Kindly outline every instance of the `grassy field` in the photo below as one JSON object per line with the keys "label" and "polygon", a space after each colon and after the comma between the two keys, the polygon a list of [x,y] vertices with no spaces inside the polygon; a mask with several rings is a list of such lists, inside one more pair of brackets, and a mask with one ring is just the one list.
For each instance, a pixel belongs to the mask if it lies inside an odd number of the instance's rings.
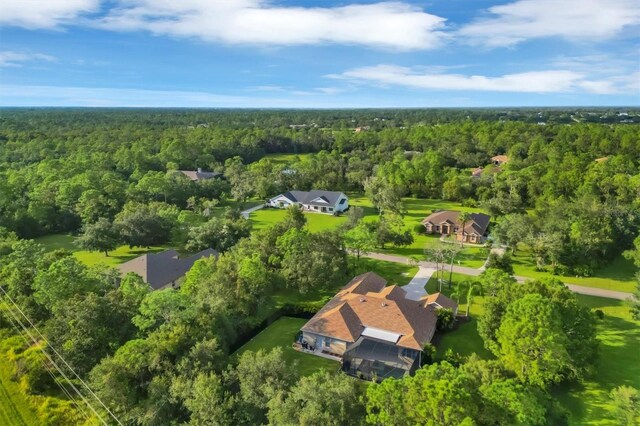
{"label": "grassy field", "polygon": [[600,342],[600,355],[595,368],[594,375],[581,383],[556,389],[553,394],[571,414],[571,425],[615,425],[619,424],[612,416],[612,406],[608,396],[610,391],[617,386],[626,385],[640,389],[640,322],[632,320],[628,308],[623,301],[582,295],[578,295],[579,300],[585,305],[593,309],[599,309],[603,311],[606,317],[598,323],[598,338]]}
{"label": "grassy field", "polygon": [[170,246],[162,246],[146,248],[138,248],[140,247],[131,248],[125,245],[121,246],[114,250],[109,252],[109,256],[105,256],[102,252],[91,252],[79,249],[74,242],[76,237],[69,235],[62,235],[60,234],[41,237],[34,240],[43,245],[47,251],[52,251],[58,249],[65,249],[73,253],[76,258],[87,265],[93,265],[101,263],[111,266],[117,265],[149,252],[153,253],[165,250],[171,248]]}
{"label": "grassy field", "polygon": [[514,274],[534,278],[551,277],[555,277],[566,283],[590,287],[594,287],[627,292],[633,292],[635,287],[634,275],[637,269],[634,265],[632,261],[619,256],[606,266],[596,272],[595,276],[591,277],[559,276],[555,276],[550,273],[536,270],[534,260],[530,254],[528,247],[524,244],[520,244],[519,249],[513,258]]}
{"label": "grassy field", "polygon": [[41,424],[23,393],[21,392],[17,383],[11,380],[12,368],[4,356],[0,358],[0,425],[7,426],[35,426]]}
{"label": "grassy field", "polygon": [[297,154],[283,153],[275,153],[273,154],[268,154],[262,158],[267,158],[278,164],[288,165],[305,157],[314,155],[310,153]]}
{"label": "grassy field", "polygon": [[282,317],[273,323],[257,335],[235,352],[235,355],[240,355],[246,351],[256,351],[263,349],[268,351],[276,347],[282,348],[284,359],[289,363],[297,362],[299,373],[304,376],[309,375],[321,369],[331,371],[335,371],[340,367],[338,362],[316,356],[299,352],[293,349],[292,345],[299,330],[308,321],[304,319],[288,317]]}

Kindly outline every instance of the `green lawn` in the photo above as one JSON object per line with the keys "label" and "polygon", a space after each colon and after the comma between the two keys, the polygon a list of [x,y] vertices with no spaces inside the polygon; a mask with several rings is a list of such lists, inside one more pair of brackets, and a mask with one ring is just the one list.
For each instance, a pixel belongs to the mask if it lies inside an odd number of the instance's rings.
{"label": "green lawn", "polygon": [[298,160],[312,155],[314,154],[309,153],[297,154],[285,153],[276,153],[272,154],[268,154],[262,158],[267,158],[271,160],[276,163],[280,164],[289,165]]}
{"label": "green lawn", "polygon": [[619,425],[612,416],[612,407],[608,396],[611,389],[621,385],[628,385],[640,390],[640,322],[632,320],[627,306],[620,300],[578,295],[580,302],[594,309],[601,309],[605,314],[605,318],[598,323],[598,337],[601,343],[599,360],[596,365],[594,375],[581,383],[556,389],[554,394],[564,407],[571,411],[571,425]]}
{"label": "green lawn", "polygon": [[[371,271],[375,272],[388,280],[389,284],[406,285],[417,272],[418,268],[414,266],[365,258],[361,258],[359,266],[350,272],[349,276],[342,282],[334,283],[322,289],[317,290],[313,290],[303,293],[290,289],[279,290],[268,297],[266,302],[260,307],[256,317],[261,321],[267,318],[274,313],[280,308],[286,304],[311,303],[315,302],[320,303],[326,302],[334,296],[352,277],[365,272]],[[350,265],[355,265],[355,258],[350,258]]]}
{"label": "green lawn", "polygon": [[[403,200],[407,213],[403,219],[407,229],[413,230],[415,226],[421,224],[423,219],[436,210],[453,210],[475,212],[482,212],[480,208],[464,207],[459,203],[440,200],[408,198],[404,198]],[[425,247],[438,243],[439,236],[420,234],[418,235],[414,234],[414,241],[410,246],[404,247],[390,247],[383,252],[410,257],[417,257],[424,260],[424,251]],[[483,265],[488,255],[485,249],[478,245],[465,244],[464,248],[458,256],[459,264],[463,266],[478,268]]]}
{"label": "green lawn", "polygon": [[142,248],[138,247],[132,248],[126,245],[121,246],[114,250],[109,252],[109,256],[105,256],[104,253],[81,250],[74,244],[76,237],[69,235],[51,235],[35,239],[35,241],[43,245],[47,251],[52,251],[58,249],[65,249],[73,253],[76,258],[88,266],[103,263],[110,266],[115,266],[146,253],[152,252],[153,253],[165,250],[171,248],[170,246],[161,246],[146,248]]}
{"label": "green lawn", "polygon": [[536,270],[534,261],[527,246],[521,243],[515,257],[513,256],[514,274],[532,278],[555,277],[566,283],[590,287],[594,287],[625,292],[633,292],[635,288],[635,284],[634,275],[637,270],[632,261],[619,256],[610,263],[601,269],[597,271],[594,277],[557,276],[547,272]]}
{"label": "green lawn", "polygon": [[[401,286],[407,285],[418,271],[418,267],[410,265],[398,263],[382,261],[368,258],[361,258],[357,267],[354,272],[355,275],[370,271],[374,272],[388,280],[388,285],[395,284]],[[355,264],[355,258],[352,258],[352,264]]]}
{"label": "green lawn", "polygon": [[[341,217],[316,213],[305,213],[309,230],[312,232],[317,232],[334,229],[347,220],[346,217],[342,216]],[[265,208],[251,213],[250,219],[253,224],[253,229],[262,229],[270,226],[283,220],[286,214],[286,210],[282,209]]]}
{"label": "green lawn", "polygon": [[293,350],[292,345],[299,330],[308,321],[304,319],[288,317],[282,317],[269,326],[236,351],[233,355],[240,355],[246,351],[256,351],[263,349],[268,351],[276,347],[282,348],[284,359],[289,363],[296,362],[299,373],[304,376],[309,375],[321,369],[332,371],[337,371],[339,367],[338,362]]}
{"label": "green lawn", "polygon": [[4,426],[33,426],[41,424],[35,413],[31,408],[27,399],[20,390],[18,384],[11,379],[12,371],[12,367],[7,359],[3,355],[0,359],[0,424]]}
{"label": "green lawn", "polygon": [[[454,353],[458,353],[466,357],[474,352],[484,358],[493,358],[493,356],[484,346],[484,344],[477,331],[477,317],[484,312],[484,297],[480,296],[474,296],[472,304],[470,308],[470,319],[468,322],[460,323],[457,328],[444,334],[436,346],[437,352],[437,357],[442,358],[448,349],[452,349]],[[426,289],[429,294],[437,292],[439,287],[436,278],[432,277],[427,284]],[[466,293],[459,298],[459,314],[463,315],[466,311]],[[473,278],[464,274],[452,273],[452,283]],[[442,286],[442,293],[448,296],[453,292],[455,287],[449,288],[447,283]],[[445,279],[448,279],[449,275],[447,273]]]}
{"label": "green lawn", "polygon": [[[628,308],[623,301],[582,295],[577,295],[580,302],[594,310],[599,308],[606,316],[598,322],[598,338],[601,342],[600,353],[593,376],[586,379],[582,383],[559,387],[553,391],[554,397],[571,413],[571,425],[617,425],[611,414],[611,406],[608,395],[612,388],[622,385],[628,385],[640,390],[640,326],[640,322],[632,320]],[[493,356],[484,348],[482,340],[477,332],[477,324],[474,319],[483,312],[483,297],[475,297],[471,309],[472,322],[460,325],[458,329],[445,334],[437,346],[437,353],[440,358],[449,347],[464,356],[474,352],[484,358],[489,358]],[[427,285],[427,291],[431,293],[437,291],[437,282],[433,277]],[[453,273],[453,281],[473,278],[460,274]],[[443,293],[451,294],[446,284],[443,288]],[[459,309],[463,313],[467,306],[462,303]]]}
{"label": "green lawn", "polygon": [[[481,210],[474,208],[463,207],[458,203],[449,202],[438,200],[429,200],[410,198],[405,198],[404,203],[408,213],[404,218],[405,228],[413,231],[414,227],[435,210],[448,209],[477,212]],[[424,251],[425,247],[433,245],[438,242],[439,237],[425,234],[414,234],[414,242],[406,247],[396,247],[388,246],[384,249],[375,249],[379,252],[418,258],[422,260],[425,258]],[[310,232],[318,232],[333,229],[346,222],[345,216],[335,216],[312,213],[305,213]],[[483,265],[488,255],[485,248],[474,245],[466,244],[462,251],[458,256],[456,263],[463,266],[478,268]],[[254,229],[261,229],[272,225],[284,219],[286,211],[277,209],[264,209],[252,213],[249,218],[253,223]],[[361,194],[349,193],[349,202],[352,207],[360,207],[364,209],[364,221],[375,220],[378,216],[370,201]]]}

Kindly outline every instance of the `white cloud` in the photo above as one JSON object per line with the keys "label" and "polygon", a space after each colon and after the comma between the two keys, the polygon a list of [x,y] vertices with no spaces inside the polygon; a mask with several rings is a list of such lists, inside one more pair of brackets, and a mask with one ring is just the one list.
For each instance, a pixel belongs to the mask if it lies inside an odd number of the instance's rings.
{"label": "white cloud", "polygon": [[472,44],[480,44],[492,47],[513,45],[529,39],[551,37],[560,37],[572,40],[594,40],[607,39],[618,35],[626,27],[640,24],[640,8],[636,0],[520,0],[507,4],[490,7],[488,11],[491,16],[477,20],[461,28],[457,34]]}
{"label": "white cloud", "polygon": [[166,90],[155,90],[120,88],[107,88],[52,86],[20,85],[0,85],[0,105],[7,106],[75,106],[98,107],[219,107],[259,108],[308,107],[329,107],[335,105],[324,103],[323,97],[319,98],[311,95],[322,96],[316,93],[297,91],[285,94],[278,93],[264,96],[245,96],[227,95],[201,91]]}
{"label": "white cloud", "polygon": [[288,7],[275,5],[266,0],[121,0],[99,23],[102,28],[113,30],[146,30],[156,34],[198,38],[202,40],[232,44],[246,44],[278,46],[332,43],[359,45],[389,49],[409,50],[434,48],[440,45],[445,35],[442,31],[445,19],[425,12],[421,9],[401,2],[385,2],[370,4],[333,7]]}
{"label": "white cloud", "polygon": [[612,83],[605,81],[590,81],[581,73],[565,70],[557,70],[535,71],[511,74],[494,77],[475,75],[451,74],[430,73],[423,70],[391,65],[379,65],[349,70],[341,74],[327,76],[333,78],[346,79],[373,84],[386,86],[390,85],[432,90],[451,90],[534,93],[556,93],[580,91],[594,93],[613,93],[615,89]]}
{"label": "white cloud", "polygon": [[99,6],[101,0],[4,0],[0,2],[0,25],[17,26],[31,29],[46,28],[55,28],[59,26],[70,22],[77,18],[82,14],[95,11]]}
{"label": "white cloud", "polygon": [[0,51],[0,67],[18,67],[22,66],[24,62],[40,61],[44,61],[51,62],[56,60],[56,58],[52,56],[44,54],[38,53],[23,53],[11,51]]}

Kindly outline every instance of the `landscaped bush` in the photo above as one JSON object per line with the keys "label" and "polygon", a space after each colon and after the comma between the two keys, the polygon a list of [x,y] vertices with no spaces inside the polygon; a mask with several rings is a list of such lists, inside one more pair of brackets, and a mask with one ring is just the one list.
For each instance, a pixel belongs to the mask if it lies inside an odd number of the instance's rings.
{"label": "landscaped bush", "polygon": [[416,224],[414,227],[413,232],[418,235],[424,234],[426,233],[426,229],[424,225],[420,224]]}
{"label": "landscaped bush", "polygon": [[439,309],[436,311],[437,317],[436,329],[440,331],[452,329],[455,320],[453,312],[451,309]]}
{"label": "landscaped bush", "polygon": [[435,359],[436,351],[437,353],[436,347],[432,344],[430,343],[426,343],[423,349],[423,352],[421,360],[421,364],[424,365],[433,363]]}

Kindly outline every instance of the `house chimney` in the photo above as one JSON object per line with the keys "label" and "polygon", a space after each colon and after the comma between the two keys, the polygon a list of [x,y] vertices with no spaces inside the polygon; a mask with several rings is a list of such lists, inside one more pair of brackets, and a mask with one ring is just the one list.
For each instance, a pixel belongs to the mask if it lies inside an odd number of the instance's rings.
{"label": "house chimney", "polygon": [[198,167],[197,170],[198,173],[202,173],[202,169]]}
{"label": "house chimney", "polygon": [[360,298],[360,302],[365,302],[366,301],[365,298]]}

